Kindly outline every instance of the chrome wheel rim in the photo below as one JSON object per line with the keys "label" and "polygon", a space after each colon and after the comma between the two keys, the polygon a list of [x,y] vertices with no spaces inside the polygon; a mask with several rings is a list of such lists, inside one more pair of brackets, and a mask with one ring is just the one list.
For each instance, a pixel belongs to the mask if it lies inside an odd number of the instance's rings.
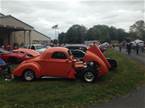
{"label": "chrome wheel rim", "polygon": [[87,72],[84,74],[84,78],[86,82],[92,82],[93,81],[95,77],[93,73],[91,72]]}
{"label": "chrome wheel rim", "polygon": [[25,80],[30,81],[34,79],[34,75],[32,71],[26,71],[24,75]]}

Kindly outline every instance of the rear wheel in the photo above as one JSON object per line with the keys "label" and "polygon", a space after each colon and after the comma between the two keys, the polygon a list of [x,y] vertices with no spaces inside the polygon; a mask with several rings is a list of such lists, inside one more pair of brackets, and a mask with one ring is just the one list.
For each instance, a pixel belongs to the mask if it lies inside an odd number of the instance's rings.
{"label": "rear wheel", "polygon": [[26,81],[33,81],[35,79],[35,75],[33,71],[31,70],[26,70],[23,75],[23,79]]}

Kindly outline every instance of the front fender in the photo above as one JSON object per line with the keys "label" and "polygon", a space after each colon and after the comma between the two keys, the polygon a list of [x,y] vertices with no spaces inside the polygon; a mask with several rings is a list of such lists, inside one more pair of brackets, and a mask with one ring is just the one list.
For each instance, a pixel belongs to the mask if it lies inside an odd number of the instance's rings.
{"label": "front fender", "polygon": [[35,73],[35,77],[38,78],[41,76],[40,65],[39,64],[35,62],[29,63],[25,62],[24,64],[24,62],[20,64],[12,73],[14,76],[21,77],[23,74],[25,70],[31,70]]}
{"label": "front fender", "polygon": [[98,70],[99,69],[98,77],[99,76],[103,76],[107,74],[109,70],[109,69],[105,63],[100,57],[89,51],[87,51],[85,57],[84,56],[84,61],[88,62],[92,61],[96,62],[99,66]]}
{"label": "front fender", "polygon": [[93,46],[91,47],[87,50],[93,53],[103,60],[107,67],[110,69],[111,67],[110,63],[109,63],[104,55],[101,51],[97,46]]}

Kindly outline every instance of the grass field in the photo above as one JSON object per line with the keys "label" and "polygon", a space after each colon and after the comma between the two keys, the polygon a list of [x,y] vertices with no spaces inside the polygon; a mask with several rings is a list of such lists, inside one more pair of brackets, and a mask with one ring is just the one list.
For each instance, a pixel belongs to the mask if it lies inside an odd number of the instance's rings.
{"label": "grass field", "polygon": [[129,59],[124,55],[122,55],[115,51],[109,50],[105,54],[109,57],[114,58],[118,61],[119,67],[115,70],[110,72],[107,76],[102,78],[101,81],[98,81],[93,84],[90,84],[84,83],[78,80],[53,79],[40,80],[32,82],[25,82],[17,80],[8,81],[4,81],[4,79],[0,79],[0,108],[82,108],[99,103],[104,102],[106,102],[110,100],[114,97],[125,95],[130,91],[141,85],[145,82],[145,67],[135,61]]}

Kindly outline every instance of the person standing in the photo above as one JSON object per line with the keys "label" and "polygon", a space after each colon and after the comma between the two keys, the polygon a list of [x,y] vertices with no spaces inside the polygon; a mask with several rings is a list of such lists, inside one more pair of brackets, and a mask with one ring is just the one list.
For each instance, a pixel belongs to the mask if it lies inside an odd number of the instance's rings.
{"label": "person standing", "polygon": [[34,45],[32,45],[31,48],[32,50],[36,50]]}
{"label": "person standing", "polygon": [[122,49],[122,43],[120,41],[119,46],[119,50],[121,53]]}
{"label": "person standing", "polygon": [[141,50],[143,54],[144,52],[144,45],[145,44],[141,45]]}
{"label": "person standing", "polygon": [[131,43],[127,43],[127,46],[126,47],[128,55],[132,54],[131,53]]}
{"label": "person standing", "polygon": [[140,48],[139,44],[136,44],[136,53],[138,56],[139,52],[139,46]]}

